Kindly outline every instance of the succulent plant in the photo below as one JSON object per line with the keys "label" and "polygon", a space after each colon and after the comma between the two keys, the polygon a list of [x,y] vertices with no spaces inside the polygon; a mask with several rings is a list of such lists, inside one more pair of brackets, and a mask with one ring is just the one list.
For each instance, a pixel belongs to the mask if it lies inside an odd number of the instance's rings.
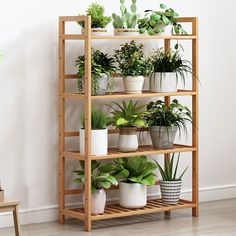
{"label": "succulent plant", "polygon": [[113,24],[114,28],[120,28],[124,29],[131,28],[135,28],[139,17],[139,15],[137,12],[137,8],[136,1],[138,0],[132,0],[132,3],[130,7],[131,12],[130,13],[125,5],[125,0],[120,0],[121,5],[120,6],[121,15],[118,15],[114,13],[112,15],[113,20]]}

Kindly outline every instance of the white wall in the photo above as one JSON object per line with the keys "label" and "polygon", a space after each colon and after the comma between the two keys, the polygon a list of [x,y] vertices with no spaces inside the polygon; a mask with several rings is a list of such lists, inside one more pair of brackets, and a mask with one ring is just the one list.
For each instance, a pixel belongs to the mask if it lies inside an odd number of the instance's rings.
{"label": "white wall", "polygon": [[[64,0],[51,1],[10,0],[2,2],[0,9],[0,50],[4,55],[4,60],[0,67],[0,108],[1,114],[0,131],[0,174],[7,197],[21,199],[22,223],[38,222],[56,219],[57,191],[58,134],[57,109],[57,75],[58,65],[57,61],[58,37],[57,21],[59,15],[75,15],[79,12],[83,13],[91,1],[73,0]],[[235,118],[236,112],[234,108],[235,102],[235,62],[234,57],[236,50],[236,34],[232,26],[235,21],[234,12],[236,4],[234,0],[216,1],[171,0],[173,1],[162,1],[177,10],[184,16],[198,16],[200,20],[200,78],[201,82],[200,105],[200,177],[201,197],[202,201],[224,198],[236,197],[236,176],[235,172],[236,158],[234,147],[235,143],[234,135],[236,131]],[[119,1],[100,0],[96,2],[104,4],[109,14],[118,11]],[[154,8],[161,2],[153,0],[139,1],[139,9],[143,11],[147,8]],[[188,194],[190,187],[190,172],[186,177],[184,191]],[[67,54],[76,57],[81,47],[73,54],[75,43],[70,45]],[[76,110],[68,110],[71,120],[75,122],[78,116]],[[0,224],[1,228],[10,224],[7,214]],[[72,169],[76,167],[75,163],[70,162],[67,167]],[[100,47],[108,51],[110,45],[103,46],[99,43]],[[72,59],[69,68],[74,66]],[[70,183],[70,175],[66,182]]]}

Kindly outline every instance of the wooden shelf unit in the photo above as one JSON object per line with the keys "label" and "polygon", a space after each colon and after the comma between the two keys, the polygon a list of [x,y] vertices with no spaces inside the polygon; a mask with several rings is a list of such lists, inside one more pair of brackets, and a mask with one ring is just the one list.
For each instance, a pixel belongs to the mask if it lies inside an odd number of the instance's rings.
{"label": "wooden shelf unit", "polygon": [[[192,27],[192,35],[154,36],[143,35],[135,36],[91,36],[91,20],[90,16],[65,16],[59,18],[59,222],[63,224],[66,216],[79,219],[84,221],[85,231],[91,231],[93,221],[121,217],[159,212],[164,212],[168,214],[173,210],[188,208],[192,208],[192,216],[198,216],[199,212],[198,193],[199,184],[198,175],[198,81],[192,77],[192,90],[179,90],[175,93],[152,93],[144,90],[142,94],[126,94],[123,92],[116,92],[109,94],[97,96],[92,96],[91,91],[91,46],[93,40],[164,40],[165,49],[169,50],[171,40],[190,40],[192,43],[192,59],[193,73],[198,76],[198,18],[194,17],[186,17],[177,19],[180,22],[191,23]],[[166,105],[169,105],[171,101],[171,96],[192,96],[192,111],[193,115],[192,130],[192,145],[185,145],[175,144],[172,149],[162,150],[154,149],[151,145],[141,146],[136,152],[124,153],[120,152],[117,148],[110,148],[107,156],[91,156],[91,135],[89,131],[91,131],[91,112],[92,102],[97,100],[130,99],[138,99],[156,97],[164,97]],[[100,215],[91,215],[91,160],[104,160],[123,157],[129,157],[137,155],[147,155],[164,154],[165,162],[170,158],[170,154],[177,152],[190,152],[192,155],[192,200],[188,201],[183,199],[176,205],[171,205],[165,204],[159,199],[149,199],[146,207],[139,209],[127,209],[122,207],[117,204],[107,204],[105,213]],[[65,40],[83,40],[85,44],[85,65],[86,69],[85,78],[85,93],[81,94],[65,93],[65,82],[69,79],[77,79],[77,75],[73,74],[65,74]],[[65,150],[65,139],[69,137],[78,137],[80,133],[76,131],[70,132],[65,131],[65,99],[76,99],[84,102],[85,116],[85,156],[80,155],[79,151],[71,151]],[[66,208],[65,197],[69,195],[80,194],[84,193],[82,189],[65,189],[65,162],[67,158],[72,158],[85,161],[86,178],[85,189],[85,208]],[[85,35],[65,34],[65,23],[69,21],[84,21],[85,25]],[[119,132],[115,129],[109,131],[110,134]],[[113,75],[118,78],[121,75]],[[117,189],[113,187],[109,190]],[[156,184],[160,184],[158,180]]]}

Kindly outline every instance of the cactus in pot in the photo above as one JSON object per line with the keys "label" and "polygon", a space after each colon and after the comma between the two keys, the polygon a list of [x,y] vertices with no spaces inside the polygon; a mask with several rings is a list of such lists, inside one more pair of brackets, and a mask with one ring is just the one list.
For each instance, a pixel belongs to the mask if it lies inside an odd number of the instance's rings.
{"label": "cactus in pot", "polygon": [[139,15],[137,12],[137,8],[136,1],[138,0],[132,0],[132,3],[130,7],[131,12],[129,12],[129,11],[125,5],[125,0],[120,0],[120,7],[121,15],[118,15],[114,13],[112,15],[113,21],[113,25],[115,29],[115,31],[114,29],[115,35],[137,34],[138,30],[134,28],[136,27],[139,16]]}

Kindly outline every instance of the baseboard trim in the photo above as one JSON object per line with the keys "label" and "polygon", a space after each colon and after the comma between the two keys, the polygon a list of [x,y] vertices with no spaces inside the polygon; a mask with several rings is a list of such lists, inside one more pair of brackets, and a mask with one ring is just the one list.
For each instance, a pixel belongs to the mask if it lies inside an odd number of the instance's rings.
{"label": "baseboard trim", "polygon": [[[20,210],[20,217],[21,225],[49,222],[56,221],[58,216],[58,205],[49,205],[51,206],[37,207],[39,208],[24,209]],[[228,185],[209,187],[204,188],[200,188],[199,192],[200,202],[206,202],[220,200],[235,198],[236,198],[236,184],[232,185]],[[1,213],[0,216],[1,220],[0,221],[0,228],[10,227],[13,226],[13,221],[12,214],[10,213]],[[190,189],[188,190],[183,190],[182,193],[182,197],[187,199],[191,199],[191,191]],[[155,194],[149,194],[149,197],[157,197],[157,195]],[[116,198],[112,198],[114,199],[109,199],[109,201],[117,201],[118,199]],[[69,204],[72,205],[76,205],[74,204]]]}

